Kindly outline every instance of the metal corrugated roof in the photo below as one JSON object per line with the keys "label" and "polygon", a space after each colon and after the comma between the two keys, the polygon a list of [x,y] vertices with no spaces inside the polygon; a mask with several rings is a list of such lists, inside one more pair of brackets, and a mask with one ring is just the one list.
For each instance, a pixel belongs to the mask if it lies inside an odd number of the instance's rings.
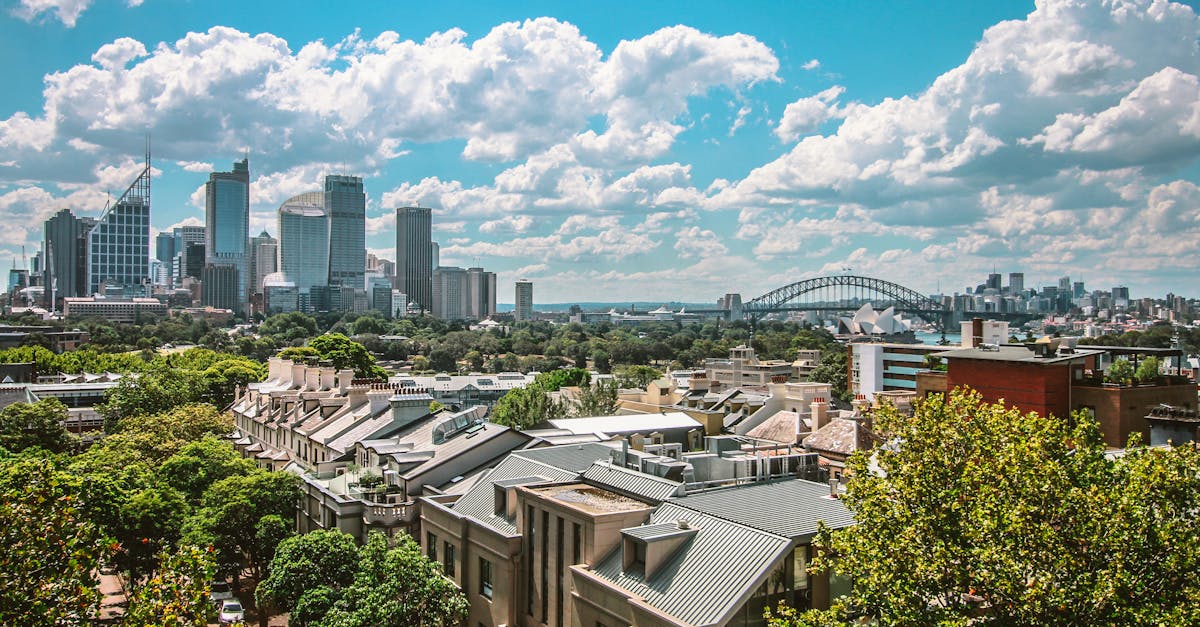
{"label": "metal corrugated roof", "polygon": [[657,503],[674,496],[681,495],[683,484],[666,479],[614,465],[608,461],[601,461],[595,463],[583,473],[583,478],[586,482]]}
{"label": "metal corrugated roof", "polygon": [[595,566],[592,573],[642,598],[651,606],[685,623],[699,627],[725,623],[730,613],[739,608],[768,575],[772,566],[788,552],[793,543],[787,538],[680,507],[669,502],[660,506],[651,516],[652,525],[659,528],[665,523],[675,526],[675,520],[686,519],[696,534],[676,550],[675,554],[650,577],[646,578],[641,568],[624,571],[621,549],[614,550]]}
{"label": "metal corrugated roof", "polygon": [[465,516],[471,517],[507,535],[516,535],[517,528],[504,517],[495,515],[494,484],[500,481],[537,476],[545,477],[546,482],[559,482],[577,480],[582,472],[591,466],[597,459],[608,459],[611,447],[595,444],[585,444],[514,451],[484,478],[455,502],[451,509]]}
{"label": "metal corrugated roof", "polygon": [[672,536],[688,534],[697,532],[694,528],[689,527],[685,528],[680,527],[678,521],[644,525],[637,527],[622,529],[622,534],[626,535],[630,537],[645,540],[650,540],[659,539]]}
{"label": "metal corrugated roof", "polygon": [[830,490],[827,485],[798,479],[780,481],[753,484],[704,492],[671,499],[670,503],[775,534],[804,541],[812,537],[817,531],[818,520],[834,530],[855,524],[853,516],[841,501],[829,497]]}

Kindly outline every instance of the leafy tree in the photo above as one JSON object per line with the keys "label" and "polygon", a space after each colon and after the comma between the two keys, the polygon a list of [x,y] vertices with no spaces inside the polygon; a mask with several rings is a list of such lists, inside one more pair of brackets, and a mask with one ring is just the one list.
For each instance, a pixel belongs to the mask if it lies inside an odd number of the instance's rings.
{"label": "leafy tree", "polygon": [[276,514],[269,514],[260,518],[255,527],[255,544],[257,553],[262,561],[268,568],[273,559],[278,547],[281,542],[294,535],[292,519],[286,519]]}
{"label": "leafy tree", "polygon": [[443,577],[440,565],[424,556],[418,544],[408,534],[399,534],[394,538],[395,545],[389,548],[387,538],[379,532],[372,532],[361,551],[357,571],[352,584],[342,593],[318,624],[324,627],[397,627],[455,625],[465,620],[469,606],[466,596],[453,584]]}
{"label": "leafy tree", "polygon": [[0,553],[0,625],[84,625],[98,610],[101,599],[96,574],[100,565],[112,548],[96,524],[88,520],[82,509],[86,506],[70,477],[59,469],[57,460],[28,456],[0,460],[0,543],[5,548]]}
{"label": "leafy tree", "polygon": [[596,370],[606,374],[611,372],[612,366],[612,360],[610,354],[606,351],[598,349],[592,352],[591,357]]}
{"label": "leafy tree", "polygon": [[613,379],[595,381],[593,385],[585,385],[580,388],[578,403],[574,410],[574,415],[582,417],[615,415],[620,407],[618,400],[618,385]]}
{"label": "leafy tree", "polygon": [[662,372],[650,366],[638,365],[634,365],[626,368],[618,374],[618,383],[619,387],[626,388],[645,389],[649,384],[662,376]]}
{"label": "leafy tree", "polygon": [[874,412],[875,430],[889,434],[891,444],[852,456],[848,464],[850,479],[844,501],[858,524],[838,531],[822,530],[816,543],[824,548],[814,561],[813,570],[838,572],[853,578],[853,591],[830,611],[777,618],[772,625],[853,624],[963,625],[981,624],[1038,625],[1196,624],[1200,619],[1200,493],[1200,451],[1193,447],[1149,448],[1134,443],[1125,456],[1109,460],[1097,422],[1081,413],[1072,422],[984,403],[976,392],[956,389],[946,400],[936,395],[918,404],[911,419],[886,406]]}
{"label": "leafy tree", "polygon": [[422,355],[417,355],[412,358],[412,370],[415,372],[424,372],[430,370],[430,363],[428,358]]}
{"label": "leafy tree", "polygon": [[497,424],[504,425],[517,429],[527,429],[543,421],[566,416],[568,411],[564,403],[555,399],[542,387],[532,384],[524,388],[515,388],[508,392],[499,400],[494,408],[491,420]]}
{"label": "leafy tree", "polygon": [[1160,362],[1156,357],[1151,356],[1142,360],[1136,369],[1134,376],[1139,382],[1147,382],[1152,381],[1160,376]]}
{"label": "leafy tree", "polygon": [[365,347],[341,334],[333,333],[319,336],[311,340],[308,346],[316,351],[321,359],[331,361],[338,370],[348,368],[353,369],[358,377],[366,377],[387,378],[387,372],[375,364],[375,359],[366,351]]}
{"label": "leafy tree", "polygon": [[233,430],[232,417],[217,411],[213,406],[205,404],[190,404],[152,415],[138,414],[124,418],[117,423],[112,433],[87,452],[86,456],[103,456],[116,460],[140,461],[156,466],[175,454],[188,443],[199,440],[208,434],[226,434]]}
{"label": "leafy tree", "polygon": [[456,373],[458,369],[457,364],[452,354],[448,351],[439,348],[431,351],[429,355],[429,368],[439,372]]}
{"label": "leafy tree", "polygon": [[257,539],[258,524],[263,517],[273,515],[288,519],[294,518],[300,478],[289,472],[258,470],[245,475],[234,475],[216,482],[204,493],[201,507],[189,521],[187,537],[195,542],[210,539],[220,553],[218,560],[223,564],[246,563],[257,577],[265,566],[262,548]]}
{"label": "leafy tree", "polygon": [[848,374],[847,357],[845,349],[839,345],[823,351],[820,363],[810,374],[810,381],[826,383],[830,384],[832,395],[846,401],[850,400],[850,392],[848,388]]}
{"label": "leafy tree", "polygon": [[160,553],[155,574],[145,582],[136,586],[129,600],[129,606],[123,623],[131,626],[152,625],[173,625],[203,627],[209,623],[214,610],[210,600],[210,583],[215,571],[215,562],[211,553],[201,548],[185,545],[173,551]]}
{"label": "leafy tree", "polygon": [[12,404],[0,411],[0,446],[13,452],[19,452],[27,448],[37,447],[53,453],[63,452],[75,447],[77,439],[65,430],[63,423],[70,417],[67,408],[57,398],[47,398],[31,404],[23,403]]}
{"label": "leafy tree", "polygon": [[1135,374],[1135,370],[1131,363],[1125,358],[1116,358],[1105,373],[1105,380],[1109,382],[1124,384],[1129,383],[1133,378]]}
{"label": "leafy tree", "polygon": [[255,591],[255,599],[260,607],[269,606],[288,612],[294,611],[306,596],[311,604],[317,596],[328,596],[330,592],[342,589],[353,582],[358,565],[359,549],[353,537],[336,529],[315,531],[283,540],[278,546],[269,568],[269,576],[261,580]]}
{"label": "leafy tree", "polygon": [[236,388],[240,387],[244,388],[248,383],[261,381],[266,374],[264,365],[247,359],[231,357],[218,362],[210,366],[202,372],[201,376],[206,388],[202,395],[203,399],[219,407],[226,407],[233,401]]}
{"label": "leafy tree", "polygon": [[188,376],[186,371],[163,365],[137,376],[127,376],[121,379],[116,386],[105,393],[104,402],[95,408],[105,419],[105,430],[110,433],[116,430],[118,422],[124,418],[161,413],[187,403],[198,401],[203,393],[203,386],[196,378]]}
{"label": "leafy tree", "polygon": [[284,344],[289,344],[295,341],[300,341],[318,335],[317,321],[312,317],[299,312],[291,312],[271,316],[264,320],[259,329],[259,334],[266,337],[270,337]]}
{"label": "leafy tree", "polygon": [[483,354],[476,350],[472,350],[467,352],[464,359],[468,362],[468,366],[471,372],[481,372],[484,367],[484,359]]}
{"label": "leafy tree", "polygon": [[250,474],[256,467],[252,461],[241,456],[229,443],[210,434],[198,440],[185,444],[159,467],[159,475],[167,484],[181,492],[191,503],[198,504],[205,490],[213,484],[230,476]]}
{"label": "leafy tree", "polygon": [[157,554],[166,549],[179,539],[181,526],[188,513],[188,506],[182,495],[176,490],[167,486],[148,486],[131,493],[121,505],[120,514],[121,522],[116,528],[110,531],[119,542],[122,548],[116,555],[116,562],[123,570],[127,570],[135,581],[154,569]]}

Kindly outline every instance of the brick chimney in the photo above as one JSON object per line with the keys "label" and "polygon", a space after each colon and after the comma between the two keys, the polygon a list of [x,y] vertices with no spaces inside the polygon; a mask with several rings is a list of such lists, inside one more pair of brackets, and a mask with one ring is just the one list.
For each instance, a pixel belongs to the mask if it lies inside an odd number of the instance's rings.
{"label": "brick chimney", "polygon": [[828,411],[829,405],[824,397],[815,397],[810,405],[812,430],[815,432],[827,424],[829,421]]}

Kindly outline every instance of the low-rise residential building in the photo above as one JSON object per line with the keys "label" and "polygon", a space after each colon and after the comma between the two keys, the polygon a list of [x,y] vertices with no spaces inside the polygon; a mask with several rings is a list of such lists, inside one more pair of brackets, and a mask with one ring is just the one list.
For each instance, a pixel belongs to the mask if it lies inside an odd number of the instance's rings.
{"label": "low-rise residential building", "polygon": [[435,491],[455,483],[456,478],[483,470],[510,450],[528,443],[531,438],[509,428],[484,421],[482,408],[430,413],[430,404],[435,400],[428,390],[372,380],[354,380],[352,370],[337,371],[326,365],[298,363],[276,358],[269,361],[268,379],[241,390],[231,408],[236,425],[235,446],[266,468],[290,470],[303,478],[303,496],[296,526],[302,531],[333,527],[362,538],[373,528],[393,533],[399,529],[414,531],[418,520],[416,499],[428,488]]}
{"label": "low-rise residential building", "polygon": [[743,345],[730,349],[730,356],[724,359],[712,358],[705,360],[704,368],[712,389],[728,386],[765,386],[773,381],[788,381],[794,374],[792,363],[782,360],[759,360],[753,348]]}
{"label": "low-rise residential building", "polygon": [[[427,555],[443,564],[445,575],[465,592],[471,605],[466,625],[494,627],[501,625],[728,625],[761,622],[761,606],[786,599],[800,607],[826,607],[831,589],[826,578],[806,575],[810,541],[819,519],[835,529],[853,522],[827,485],[789,478],[815,466],[814,455],[790,452],[786,447],[756,449],[733,437],[710,438],[707,451],[687,454],[669,444],[639,451],[614,443],[586,443],[515,451],[463,494],[422,498],[422,544]],[[752,483],[773,476],[779,481]]]}
{"label": "low-rise residential building", "polygon": [[950,390],[963,386],[977,390],[986,402],[1003,402],[1018,409],[1066,418],[1076,411],[1085,411],[1098,421],[1106,443],[1110,448],[1123,448],[1133,433],[1141,433],[1144,438],[1150,438],[1150,425],[1146,418],[1153,408],[1163,404],[1183,409],[1194,409],[1198,404],[1195,384],[1178,375],[1163,375],[1152,381],[1115,383],[1105,381],[1100,364],[1112,361],[1106,348],[1062,345],[1057,341],[1020,345],[987,345],[976,348],[937,353],[948,362],[944,388]]}

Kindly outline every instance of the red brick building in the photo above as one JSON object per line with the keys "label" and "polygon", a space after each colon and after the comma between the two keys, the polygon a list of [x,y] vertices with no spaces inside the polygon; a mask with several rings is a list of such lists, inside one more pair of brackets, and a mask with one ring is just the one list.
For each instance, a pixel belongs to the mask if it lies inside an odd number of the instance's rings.
{"label": "red brick building", "polygon": [[[1116,448],[1124,447],[1133,433],[1141,433],[1149,441],[1149,424],[1145,418],[1151,408],[1164,404],[1187,409],[1197,407],[1197,393],[1195,385],[1179,377],[1161,377],[1156,381],[1132,385],[1104,383],[1096,366],[1106,352],[1102,349],[1070,349],[1054,351],[1043,345],[1040,353],[1024,346],[1001,345],[937,353],[948,363],[944,389],[967,386],[978,391],[986,402],[1000,402],[1020,410],[1061,417],[1070,416],[1072,412],[1083,410],[1095,417],[1099,423],[1107,445]],[[920,393],[938,388],[927,380]],[[928,380],[933,373],[921,373]]]}

